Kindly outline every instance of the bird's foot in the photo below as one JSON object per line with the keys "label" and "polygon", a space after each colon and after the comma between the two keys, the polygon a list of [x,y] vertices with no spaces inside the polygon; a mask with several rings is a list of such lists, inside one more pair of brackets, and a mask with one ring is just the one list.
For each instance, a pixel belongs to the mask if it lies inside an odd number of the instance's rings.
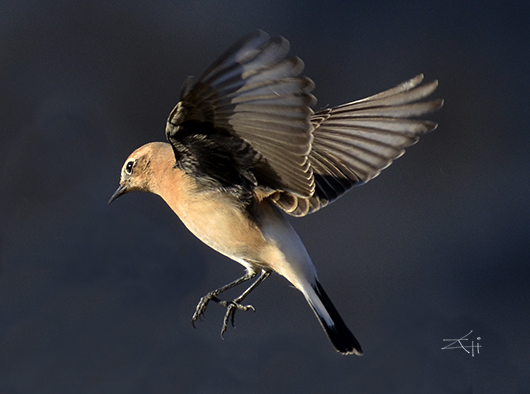
{"label": "bird's foot", "polygon": [[217,297],[217,293],[212,291],[201,298],[195,309],[195,313],[191,319],[191,323],[195,328],[195,322],[203,316],[207,306],[210,301],[213,301],[226,308],[226,312],[223,321],[223,326],[221,329],[221,339],[223,335],[228,327],[228,322],[230,322],[235,329],[235,320],[236,312],[239,308],[239,310],[246,311],[250,310],[255,311],[254,307],[251,305],[242,305],[239,297],[231,301],[227,301],[221,300]]}
{"label": "bird's foot", "polygon": [[195,329],[195,322],[201,318],[205,313],[208,303],[212,300],[218,303],[222,301],[217,298],[216,293],[217,292],[211,292],[206,295],[200,299],[199,303],[197,304],[196,309],[192,317],[192,324]]}
{"label": "bird's foot", "polygon": [[242,305],[241,303],[245,297],[247,297],[250,292],[270,275],[271,271],[262,269],[259,276],[252,285],[247,288],[240,296],[230,301],[220,300],[217,296],[221,293],[231,288],[252,278],[257,274],[253,271],[249,271],[242,277],[216,290],[212,291],[205,296],[201,298],[197,306],[194,314],[192,318],[192,324],[195,328],[195,322],[202,317],[205,313],[206,308],[209,302],[213,301],[226,308],[226,311],[221,332],[221,338],[227,329],[229,320],[235,329],[235,314],[237,310],[241,310],[245,311],[250,310],[256,311],[252,305]]}
{"label": "bird's foot", "polygon": [[255,311],[255,308],[251,305],[244,305],[240,304],[240,300],[236,299],[231,301],[225,301],[219,300],[215,302],[227,308],[225,316],[223,320],[223,323],[221,331],[221,336],[223,339],[223,334],[226,332],[228,325],[229,320],[231,324],[235,329],[235,314],[237,310],[241,310],[245,311],[250,310]]}
{"label": "bird's foot", "polygon": [[228,327],[229,320],[231,324],[235,329],[235,313],[238,309],[245,311],[250,310],[255,311],[255,308],[251,305],[243,305],[240,303],[241,299],[237,298],[233,300],[229,301],[220,300],[217,296],[217,292],[211,292],[206,295],[200,299],[199,303],[197,304],[195,312],[192,318],[192,324],[195,328],[195,322],[201,318],[205,313],[207,306],[210,301],[213,301],[222,306],[226,307],[226,313],[223,322],[221,333],[221,338]]}

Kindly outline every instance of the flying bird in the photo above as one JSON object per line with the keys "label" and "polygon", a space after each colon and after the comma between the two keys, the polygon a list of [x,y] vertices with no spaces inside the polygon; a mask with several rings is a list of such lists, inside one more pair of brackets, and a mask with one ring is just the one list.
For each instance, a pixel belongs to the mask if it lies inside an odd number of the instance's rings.
{"label": "flying bird", "polygon": [[[126,160],[122,168],[119,186],[109,202],[130,191],[150,192],[161,196],[190,231],[207,245],[244,266],[246,274],[230,283],[210,292],[200,299],[192,319],[193,325],[203,315],[209,302],[213,301],[226,308],[221,335],[234,320],[236,311],[255,309],[242,303],[246,296],[273,272],[280,274],[304,295],[335,349],[342,354],[363,354],[362,348],[337,311],[319,281],[316,270],[302,242],[284,214],[300,217],[317,211],[334,201],[351,188],[368,182],[404,153],[405,148],[417,142],[420,136],[436,128],[438,124],[416,117],[438,110],[443,104],[443,99],[424,101],[437,87],[437,81],[422,85],[423,75],[419,75],[393,88],[367,98],[314,112],[311,108],[317,102],[311,92],[314,87],[312,80],[301,75],[304,65],[299,57],[288,56],[289,42],[282,37],[271,38],[265,32],[255,31],[237,42],[214,62],[194,84],[189,78],[182,88],[180,101],[169,115],[166,130],[167,142],[151,142],[135,150]],[[228,301],[218,298],[224,291],[254,278],[254,282],[237,298]]]}

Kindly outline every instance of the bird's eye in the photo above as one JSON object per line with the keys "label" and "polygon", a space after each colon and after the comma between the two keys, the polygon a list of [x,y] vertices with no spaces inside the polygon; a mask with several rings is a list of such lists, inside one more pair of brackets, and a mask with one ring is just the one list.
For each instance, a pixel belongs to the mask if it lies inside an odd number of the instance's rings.
{"label": "bird's eye", "polygon": [[132,170],[134,166],[135,162],[131,160],[127,163],[125,168],[125,172],[130,175],[132,172]]}

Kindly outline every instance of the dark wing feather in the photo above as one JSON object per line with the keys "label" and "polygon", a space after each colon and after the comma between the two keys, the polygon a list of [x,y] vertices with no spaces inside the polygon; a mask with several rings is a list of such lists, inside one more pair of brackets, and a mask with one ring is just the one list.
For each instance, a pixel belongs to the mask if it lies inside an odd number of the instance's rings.
{"label": "dark wing feather", "polygon": [[[210,124],[210,133],[218,133],[233,141],[238,140],[250,147],[256,152],[260,162],[251,169],[261,186],[277,190],[283,190],[298,197],[309,197],[313,195],[315,186],[312,172],[308,157],[312,143],[311,124],[309,118],[312,112],[309,106],[315,101],[310,92],[313,88],[312,80],[298,76],[303,69],[303,62],[297,57],[287,58],[290,43],[282,37],[271,38],[263,31],[257,31],[242,39],[221,56],[198,80],[194,85],[186,84],[180,101],[169,116],[166,132],[168,139],[175,149],[177,156],[189,151],[186,145],[190,139],[190,129],[195,133],[202,133],[200,124]],[[202,139],[211,138],[205,134]],[[218,174],[208,174],[215,178]],[[195,134],[191,140],[197,139]]]}
{"label": "dark wing feather", "polygon": [[428,121],[408,118],[419,116],[438,110],[443,104],[443,100],[420,101],[432,93],[437,88],[437,80],[425,85],[419,86],[423,79],[423,74],[382,93],[336,107],[316,112],[311,118],[314,140],[309,160],[313,170],[316,186],[314,195],[308,198],[302,198],[278,192],[272,197],[277,205],[293,216],[302,216],[320,209],[339,197],[353,186],[364,184],[375,177],[394,160],[404,153],[405,148],[417,142],[421,135],[435,129],[438,124]]}

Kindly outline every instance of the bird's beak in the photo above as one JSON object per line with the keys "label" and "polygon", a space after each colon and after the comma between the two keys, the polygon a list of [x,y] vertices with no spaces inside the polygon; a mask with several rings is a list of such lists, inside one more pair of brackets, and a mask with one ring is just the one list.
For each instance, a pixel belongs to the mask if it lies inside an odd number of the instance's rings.
{"label": "bird's beak", "polygon": [[124,182],[125,183],[120,183],[119,187],[117,189],[113,194],[110,199],[109,198],[108,204],[110,204],[118,198],[124,194],[128,192],[126,183]]}

